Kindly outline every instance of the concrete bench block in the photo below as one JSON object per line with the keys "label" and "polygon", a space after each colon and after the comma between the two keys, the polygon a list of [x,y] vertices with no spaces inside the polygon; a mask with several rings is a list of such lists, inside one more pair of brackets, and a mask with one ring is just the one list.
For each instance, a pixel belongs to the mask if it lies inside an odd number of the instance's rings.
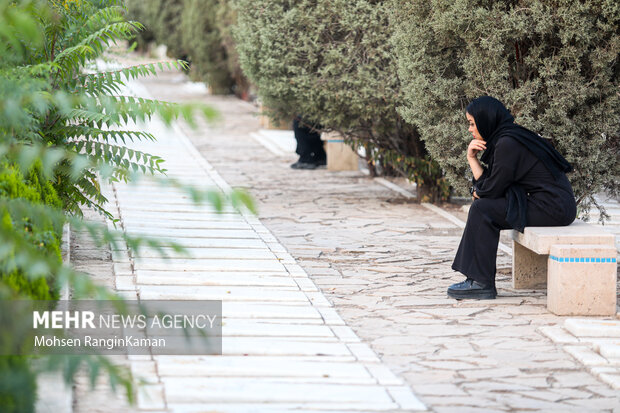
{"label": "concrete bench block", "polygon": [[616,285],[617,279],[616,248],[612,245],[564,245],[560,244],[551,246],[548,261],[548,273],[547,306],[550,311],[558,315],[604,315],[608,316],[616,314]]}
{"label": "concrete bench block", "polygon": [[336,133],[323,133],[321,139],[325,141],[325,148],[327,156],[327,169],[330,171],[357,171],[359,167],[358,163],[359,157],[349,145],[345,144],[343,138]]}
{"label": "concrete bench block", "polygon": [[547,263],[548,255],[538,254],[527,248],[521,245],[517,242],[513,240],[512,270],[512,284],[514,289],[536,289],[545,288],[547,283]]}
{"label": "concrete bench block", "polygon": [[547,267],[549,251],[553,245],[600,245],[615,246],[615,238],[613,234],[609,233],[598,227],[580,221],[576,221],[569,226],[561,227],[526,227],[523,233],[512,230],[513,246],[512,268],[513,278],[513,288],[520,289],[534,289],[545,288],[547,281]]}
{"label": "concrete bench block", "polygon": [[552,245],[561,244],[576,244],[583,245],[587,244],[614,245],[615,241],[614,235],[596,226],[580,221],[575,221],[571,225],[562,227],[525,227],[523,234],[513,229],[512,234],[513,240],[527,248],[538,254],[548,255]]}

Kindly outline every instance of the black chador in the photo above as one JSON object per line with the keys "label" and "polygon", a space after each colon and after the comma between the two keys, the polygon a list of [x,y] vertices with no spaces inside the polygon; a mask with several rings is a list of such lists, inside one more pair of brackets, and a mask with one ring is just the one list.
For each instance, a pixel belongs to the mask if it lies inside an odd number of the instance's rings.
{"label": "black chador", "polygon": [[326,164],[326,153],[319,132],[320,126],[316,125],[312,125],[304,121],[300,116],[295,116],[293,123],[294,136],[297,142],[296,153],[300,156],[298,161],[290,166],[295,169],[314,169]]}
{"label": "black chador", "polygon": [[486,166],[481,176],[473,181],[473,189],[480,199],[476,199],[471,206],[466,225],[452,268],[483,286],[490,287],[495,291],[496,258],[500,229],[516,229],[522,232],[525,226],[563,226],[571,224],[576,216],[576,203],[572,188],[565,174],[571,170],[570,164],[542,137],[514,123],[514,119],[504,105],[496,99],[486,96],[474,100],[466,110],[474,119],[478,131],[486,143],[486,148],[480,160]]}

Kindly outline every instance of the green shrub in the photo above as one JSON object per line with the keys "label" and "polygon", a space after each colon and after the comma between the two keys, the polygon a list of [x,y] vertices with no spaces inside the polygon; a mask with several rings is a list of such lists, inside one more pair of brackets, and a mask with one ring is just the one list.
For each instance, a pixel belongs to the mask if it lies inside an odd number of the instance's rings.
{"label": "green shrub", "polygon": [[[0,356],[0,404],[3,412],[19,413],[34,412],[34,394],[36,394],[36,374],[31,371],[28,357],[16,356]],[[61,208],[61,202],[51,184],[41,174],[40,165],[35,165],[31,170],[26,178],[17,170],[6,165],[0,173],[0,199],[21,199],[33,204],[45,204],[52,207]],[[62,235],[62,227],[56,229],[52,225],[41,227],[27,220],[18,221],[12,218],[9,211],[0,209],[0,225],[6,230],[16,231],[22,234],[23,238],[47,255],[52,256],[60,262],[61,258],[60,244]],[[58,289],[54,284],[54,278],[45,276],[29,277],[19,267],[8,271],[0,271],[0,284],[8,287],[16,298],[28,297],[35,300],[49,300],[58,298]],[[1,264],[4,268],[14,266],[6,257]]]}
{"label": "green shrub", "polygon": [[183,46],[182,31],[183,27],[181,18],[184,7],[185,0],[154,0],[153,6],[157,12],[154,25],[151,29],[154,33],[156,41],[167,46],[169,55],[176,58],[186,59],[187,53]]}
{"label": "green shrub", "polygon": [[593,202],[592,195],[604,190],[618,196],[620,166],[618,154],[620,147],[620,97],[618,90],[620,39],[620,4],[614,0],[604,0],[553,2],[537,0],[515,0],[500,2],[477,0],[393,0],[392,5],[392,18],[393,41],[404,103],[399,109],[405,120],[417,126],[433,158],[438,160],[454,186],[464,193],[468,187],[468,170],[465,158],[467,142],[471,141],[463,111],[472,98],[487,94],[501,99],[515,116],[517,122],[551,139],[556,147],[574,166],[575,172],[569,175],[582,211],[587,211]]}
{"label": "green shrub", "polygon": [[251,85],[244,73],[240,65],[239,56],[233,34],[233,28],[237,20],[237,12],[232,0],[221,0],[217,9],[216,16],[216,25],[220,34],[222,43],[227,55],[227,66],[234,83],[233,87],[233,91],[236,95],[245,100],[250,99],[249,94],[251,89]]}
{"label": "green shrub", "polygon": [[191,66],[190,75],[192,79],[206,82],[214,94],[223,94],[234,93],[243,98],[247,98],[249,84],[240,67],[235,45],[231,32],[231,27],[236,20],[236,12],[230,0],[176,0],[172,1],[154,0],[127,0],[128,15],[133,19],[143,22],[147,28],[136,36],[139,47],[143,49],[149,41],[167,45],[170,56],[189,60]]}
{"label": "green shrub", "polygon": [[231,93],[235,83],[229,70],[227,50],[224,48],[221,33],[218,27],[218,12],[221,0],[185,0],[181,23],[182,31],[182,43],[184,48],[188,53],[188,58],[191,64],[191,77],[197,80],[203,80],[210,86],[213,93],[218,94],[224,94]]}
{"label": "green shrub", "polygon": [[[41,175],[40,165],[35,165],[25,179],[18,170],[12,167],[5,167],[0,173],[0,199],[21,199],[35,205],[47,205],[53,208],[61,209],[62,204],[50,182]],[[27,242],[39,249],[45,254],[61,262],[61,251],[62,227],[55,227],[51,225],[40,226],[30,220],[19,220],[12,217],[9,211],[0,209],[2,216],[0,224],[6,230],[19,231]],[[54,284],[54,280],[52,276],[27,277],[20,268],[10,269],[15,265],[5,258],[3,266],[10,270],[0,271],[0,281],[11,289],[15,294],[24,295],[36,300],[58,299],[58,290]]]}
{"label": "green shrub", "polygon": [[142,31],[138,32],[132,40],[136,40],[138,49],[142,51],[146,51],[147,47],[150,42],[155,41],[155,36],[154,29],[157,9],[154,5],[154,0],[127,0],[125,3],[127,10],[127,14],[130,19],[141,22],[145,27]]}
{"label": "green shrub", "polygon": [[145,49],[149,42],[154,41],[159,44],[166,44],[169,56],[182,59],[186,59],[186,52],[183,46],[182,37],[181,15],[183,11],[185,0],[125,0],[128,18],[142,23],[145,27],[145,29],[136,33],[134,38],[141,49]]}
{"label": "green shrub", "polygon": [[417,130],[402,119],[396,109],[404,103],[387,27],[389,14],[386,2],[366,0],[303,0],[299,2],[262,0],[239,0],[238,21],[235,32],[241,65],[246,75],[258,88],[258,93],[266,106],[282,119],[300,113],[310,122],[321,125],[326,130],[336,130],[356,145],[364,145],[392,167],[415,179],[418,184],[418,200],[438,199],[446,195],[447,187],[443,182],[441,169],[430,160]]}
{"label": "green shrub", "polygon": [[31,371],[29,363],[29,358],[20,356],[0,356],[0,405],[3,413],[33,413],[35,410],[35,398],[33,397],[36,393],[36,375]]}

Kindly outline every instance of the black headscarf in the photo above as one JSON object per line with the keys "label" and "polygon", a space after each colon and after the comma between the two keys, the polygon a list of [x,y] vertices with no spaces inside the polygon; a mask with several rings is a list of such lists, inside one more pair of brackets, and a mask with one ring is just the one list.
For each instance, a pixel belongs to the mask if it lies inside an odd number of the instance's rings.
{"label": "black headscarf", "polygon": [[[471,101],[466,110],[474,119],[479,133],[486,143],[486,148],[480,160],[488,166],[489,175],[493,165],[495,146],[498,140],[505,136],[510,136],[522,144],[546,166],[556,180],[564,173],[572,171],[572,167],[566,160],[549,142],[530,130],[514,123],[514,118],[503,104],[498,100],[489,96],[483,96]],[[527,199],[524,189],[517,185],[511,185],[506,192],[507,204],[507,222],[522,233],[526,223]]]}

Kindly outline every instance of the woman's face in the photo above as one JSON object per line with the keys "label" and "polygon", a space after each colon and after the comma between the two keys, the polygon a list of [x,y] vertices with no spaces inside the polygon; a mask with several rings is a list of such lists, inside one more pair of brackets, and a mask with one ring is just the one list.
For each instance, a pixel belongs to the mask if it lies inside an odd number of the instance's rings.
{"label": "woman's face", "polygon": [[473,135],[474,139],[476,139],[484,141],[477,129],[474,117],[468,113],[466,113],[466,116],[469,123],[469,127],[468,131]]}

